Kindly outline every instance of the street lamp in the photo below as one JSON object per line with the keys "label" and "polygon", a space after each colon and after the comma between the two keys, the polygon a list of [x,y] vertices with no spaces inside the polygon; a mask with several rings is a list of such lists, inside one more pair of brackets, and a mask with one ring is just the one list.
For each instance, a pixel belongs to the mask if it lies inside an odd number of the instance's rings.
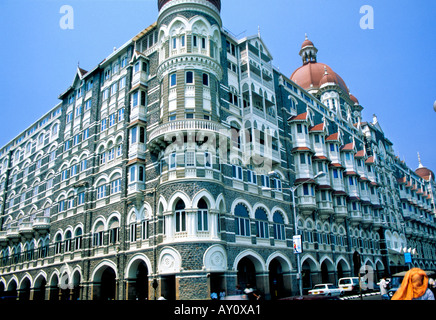
{"label": "street lamp", "polygon": [[[288,190],[291,192],[292,196],[293,213],[294,227],[294,235],[298,235],[297,215],[296,210],[295,193],[299,187],[301,187],[306,182],[303,182],[296,185],[291,188],[282,188],[282,190]],[[301,264],[300,259],[300,253],[297,253],[297,265],[298,271],[299,287],[299,291],[301,297],[303,295],[302,282]],[[319,172],[318,174],[314,176],[313,180],[315,180],[318,178],[325,176],[327,174],[324,172]],[[272,188],[262,188],[262,190],[272,190]],[[271,174],[269,175],[273,174],[275,173],[269,173]]]}

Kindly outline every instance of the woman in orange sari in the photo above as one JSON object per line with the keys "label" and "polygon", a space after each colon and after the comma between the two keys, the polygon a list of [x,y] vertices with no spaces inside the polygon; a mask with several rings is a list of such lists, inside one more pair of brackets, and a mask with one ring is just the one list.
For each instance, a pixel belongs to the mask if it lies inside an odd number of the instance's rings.
{"label": "woman in orange sari", "polygon": [[407,272],[400,287],[392,298],[392,300],[435,300],[432,292],[428,287],[429,282],[428,277],[424,271],[418,268],[413,268]]}

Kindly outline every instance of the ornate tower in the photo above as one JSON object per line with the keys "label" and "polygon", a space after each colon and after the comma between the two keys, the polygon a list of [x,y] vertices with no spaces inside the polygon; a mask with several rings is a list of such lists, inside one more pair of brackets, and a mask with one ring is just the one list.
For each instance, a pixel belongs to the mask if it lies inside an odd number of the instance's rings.
{"label": "ornate tower", "polygon": [[[222,193],[221,176],[218,153],[219,141],[228,141],[226,128],[220,122],[220,83],[223,76],[221,61],[223,57],[221,33],[222,22],[220,15],[221,2],[217,0],[158,0],[159,15],[157,23],[158,41],[158,66],[156,79],[159,83],[159,114],[155,114],[149,123],[148,146],[154,161],[160,164],[155,197],[168,200],[159,202],[157,213],[164,221],[163,228],[163,245],[173,248],[159,259],[160,272],[163,280],[162,289],[167,292],[165,278],[167,274],[178,274],[181,268],[168,266],[181,266],[181,261],[189,259],[182,248],[185,243],[198,243],[196,254],[200,256],[215,251],[207,250],[211,245],[220,240],[218,232],[218,216],[220,204],[214,200]],[[209,297],[205,284],[202,292],[195,292],[197,296]],[[178,281],[184,282],[191,281],[180,276]],[[204,279],[208,279],[203,271],[199,271]],[[196,286],[190,286],[194,294]],[[188,265],[193,270],[199,267]],[[205,257],[206,265],[210,259]]]}

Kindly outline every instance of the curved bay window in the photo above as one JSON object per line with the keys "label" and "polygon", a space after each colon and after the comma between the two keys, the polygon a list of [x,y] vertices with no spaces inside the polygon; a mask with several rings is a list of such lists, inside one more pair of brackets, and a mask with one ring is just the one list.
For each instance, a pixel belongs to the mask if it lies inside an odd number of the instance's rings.
{"label": "curved bay window", "polygon": [[185,232],[186,230],[186,218],[185,203],[181,200],[179,200],[176,205],[175,210],[176,233]]}

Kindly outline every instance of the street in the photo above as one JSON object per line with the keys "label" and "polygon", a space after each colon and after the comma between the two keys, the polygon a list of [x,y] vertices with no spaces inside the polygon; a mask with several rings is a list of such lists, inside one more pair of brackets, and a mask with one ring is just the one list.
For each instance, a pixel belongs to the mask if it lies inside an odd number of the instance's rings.
{"label": "street", "polygon": [[[362,296],[362,300],[367,301],[371,301],[382,300],[381,296],[379,292],[373,292],[371,293],[363,293]],[[339,299],[344,300],[361,300],[360,295],[352,295],[350,296],[345,296]]]}

